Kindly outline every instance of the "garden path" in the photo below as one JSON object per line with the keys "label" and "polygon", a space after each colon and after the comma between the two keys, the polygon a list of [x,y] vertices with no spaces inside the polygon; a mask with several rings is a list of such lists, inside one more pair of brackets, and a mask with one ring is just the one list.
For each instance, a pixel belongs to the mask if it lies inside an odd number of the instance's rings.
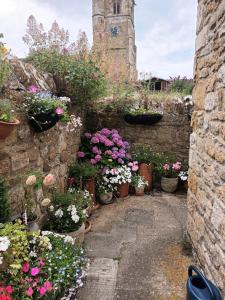
{"label": "garden path", "polygon": [[187,268],[193,258],[187,254],[188,250],[184,251],[184,235],[186,224],[186,195],[177,195],[161,193],[155,193],[154,196],[132,197],[117,201],[111,205],[104,206],[93,215],[91,220],[93,225],[91,233],[87,234],[85,240],[90,261],[90,267],[88,270],[87,281],[83,289],[80,290],[77,299],[82,300],[161,300],[174,300],[185,299],[185,284],[187,277]]}

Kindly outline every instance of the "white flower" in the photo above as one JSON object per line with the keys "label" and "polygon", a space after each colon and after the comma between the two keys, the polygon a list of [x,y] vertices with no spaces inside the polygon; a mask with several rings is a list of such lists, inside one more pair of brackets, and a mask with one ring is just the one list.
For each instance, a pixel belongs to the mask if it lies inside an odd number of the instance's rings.
{"label": "white flower", "polygon": [[64,239],[64,243],[69,243],[73,245],[74,245],[74,239],[72,237],[68,236],[67,235]]}
{"label": "white flower", "polygon": [[30,252],[30,257],[35,257],[33,258],[37,257],[37,253],[33,251]]}
{"label": "white flower", "polygon": [[78,223],[80,219],[80,217],[76,214],[71,214],[71,219],[76,223]]}
{"label": "white flower", "polygon": [[0,251],[4,252],[9,248],[10,244],[10,239],[9,241],[8,237],[4,236],[2,237],[0,237]]}
{"label": "white flower", "polygon": [[55,216],[58,218],[62,218],[63,214],[63,210],[59,208],[55,213]]}
{"label": "white flower", "polygon": [[52,213],[54,210],[54,206],[52,204],[49,208],[49,209]]}

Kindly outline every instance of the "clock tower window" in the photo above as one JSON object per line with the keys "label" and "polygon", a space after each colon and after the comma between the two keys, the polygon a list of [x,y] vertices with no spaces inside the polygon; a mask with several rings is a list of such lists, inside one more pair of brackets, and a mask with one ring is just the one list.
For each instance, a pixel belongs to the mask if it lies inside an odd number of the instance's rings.
{"label": "clock tower window", "polygon": [[119,15],[121,12],[121,1],[119,0],[115,0],[113,3],[113,14],[115,15]]}

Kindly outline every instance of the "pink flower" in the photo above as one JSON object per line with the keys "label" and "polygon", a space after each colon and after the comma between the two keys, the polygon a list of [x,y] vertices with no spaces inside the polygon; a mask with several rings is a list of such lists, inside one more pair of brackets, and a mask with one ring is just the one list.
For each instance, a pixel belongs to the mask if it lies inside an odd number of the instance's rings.
{"label": "pink flower", "polygon": [[107,150],[103,153],[106,155],[112,155],[112,151],[111,150]]}
{"label": "pink flower", "polygon": [[101,155],[96,155],[95,157],[95,161],[98,162],[102,159]]}
{"label": "pink flower", "polygon": [[165,171],[170,170],[170,165],[169,164],[165,164],[163,167],[163,168]]}
{"label": "pink flower", "polygon": [[46,282],[45,282],[43,286],[47,289],[46,290],[50,291],[51,289],[52,291],[52,283],[48,281]]}
{"label": "pink flower", "polygon": [[49,174],[44,178],[43,183],[45,186],[49,186],[54,184],[56,180],[54,175],[53,174]]}
{"label": "pink flower", "polygon": [[138,172],[139,166],[137,165],[133,165],[132,167],[132,171],[136,172],[137,170]]}
{"label": "pink flower", "polygon": [[39,292],[41,296],[45,295],[47,291],[47,290],[44,286],[40,288]]}
{"label": "pink flower", "polygon": [[55,113],[60,116],[61,115],[63,115],[64,111],[62,108],[58,107],[57,109],[56,107]]}
{"label": "pink flower", "polygon": [[7,286],[6,289],[5,289],[8,294],[12,294],[13,291],[12,286]]}
{"label": "pink flower", "polygon": [[35,267],[36,268],[32,268],[31,270],[31,274],[32,276],[36,276],[40,273],[40,269]]}
{"label": "pink flower", "polygon": [[28,87],[28,92],[31,93],[36,93],[40,90],[39,89],[36,85],[32,85]]}
{"label": "pink flower", "polygon": [[120,157],[118,160],[119,165],[120,164],[124,164],[124,159],[123,161]]}
{"label": "pink flower", "polygon": [[84,158],[85,157],[85,153],[81,151],[78,152],[78,157],[80,158]]}
{"label": "pink flower", "polygon": [[111,132],[108,128],[104,128],[100,131],[101,133],[102,134],[106,136],[108,136]]}
{"label": "pink flower", "polygon": [[22,267],[22,271],[25,273],[29,272],[30,266],[28,262],[24,262],[23,266]]}
{"label": "pink flower", "polygon": [[175,162],[177,163],[173,164],[172,168],[174,169],[172,170],[179,171],[180,170],[182,165],[181,162]]}
{"label": "pink flower", "polygon": [[29,287],[26,292],[26,293],[29,297],[33,297],[32,296],[34,292],[32,288],[33,287]]}
{"label": "pink flower", "polygon": [[41,267],[45,266],[45,263],[43,259],[41,257],[39,260],[39,263]]}
{"label": "pink flower", "polygon": [[94,165],[98,162],[94,159],[91,159],[90,161],[92,165]]}
{"label": "pink flower", "polygon": [[91,142],[91,143],[95,144],[99,143],[99,138],[95,137],[92,137]]}
{"label": "pink flower", "polygon": [[87,139],[90,139],[92,137],[91,133],[88,133],[88,132],[84,134]]}
{"label": "pink flower", "polygon": [[100,154],[101,152],[100,148],[99,150],[98,147],[97,148],[96,146],[92,148],[92,152],[95,154]]}

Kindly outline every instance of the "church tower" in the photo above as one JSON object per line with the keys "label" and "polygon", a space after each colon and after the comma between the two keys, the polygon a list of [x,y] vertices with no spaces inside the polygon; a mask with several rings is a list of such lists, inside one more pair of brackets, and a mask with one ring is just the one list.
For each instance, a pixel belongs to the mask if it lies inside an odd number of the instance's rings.
{"label": "church tower", "polygon": [[136,61],[135,31],[134,24],[134,12],[135,0],[92,0],[93,10],[93,43],[94,50],[100,54],[105,63],[109,64],[108,73],[108,77],[114,80],[131,81],[137,80]]}

